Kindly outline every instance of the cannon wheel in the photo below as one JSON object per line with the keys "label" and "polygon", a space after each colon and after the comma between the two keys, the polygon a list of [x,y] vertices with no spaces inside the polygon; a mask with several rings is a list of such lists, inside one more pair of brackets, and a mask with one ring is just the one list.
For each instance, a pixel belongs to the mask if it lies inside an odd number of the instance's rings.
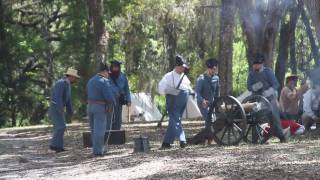
{"label": "cannon wheel", "polygon": [[[247,130],[244,136],[244,141],[248,143],[259,144],[263,144],[270,138],[271,132],[270,130],[271,121],[274,117],[273,116],[272,109],[271,111],[272,106],[268,99],[262,96],[258,95],[253,95],[248,97],[243,100],[242,104],[249,103],[255,103],[253,102],[260,103],[261,110],[260,108],[257,112],[247,112]],[[267,131],[266,127],[267,129],[268,127],[269,131]]]}
{"label": "cannon wheel", "polygon": [[231,96],[222,96],[217,99],[214,104],[210,106],[208,116],[212,118],[213,112],[217,119],[212,123],[213,131],[213,138],[216,143],[220,145],[238,145],[243,138],[247,125],[246,115],[244,110],[242,106],[239,101],[235,98]]}

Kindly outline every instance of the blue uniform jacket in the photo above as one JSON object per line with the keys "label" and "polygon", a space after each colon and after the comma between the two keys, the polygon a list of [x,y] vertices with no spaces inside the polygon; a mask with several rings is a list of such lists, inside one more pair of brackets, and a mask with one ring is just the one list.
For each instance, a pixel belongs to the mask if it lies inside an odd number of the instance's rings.
{"label": "blue uniform jacket", "polygon": [[68,113],[71,114],[73,113],[72,103],[71,96],[71,89],[70,82],[65,78],[59,79],[61,80],[56,81],[52,89],[51,96],[51,103],[55,105],[56,106],[58,110],[63,111],[65,106],[66,106],[67,110]]}
{"label": "blue uniform jacket", "polygon": [[114,105],[115,104],[115,100],[114,95],[112,92],[112,88],[109,80],[106,78],[97,74],[90,79],[87,84],[87,88],[88,100],[91,101],[112,101]]}
{"label": "blue uniform jacket", "polygon": [[112,86],[113,92],[117,98],[120,97],[120,94],[125,94],[125,95],[127,99],[128,103],[131,103],[131,99],[129,87],[128,82],[128,80],[125,74],[121,73],[117,79],[113,79],[110,75],[109,79]]}
{"label": "blue uniform jacket", "polygon": [[256,83],[260,82],[263,83],[263,87],[261,90],[263,91],[268,89],[271,87],[276,90],[280,87],[280,85],[273,72],[271,68],[265,67],[264,66],[262,72],[257,72],[251,71],[248,76],[247,83],[247,88],[249,91],[253,91],[252,86]]}
{"label": "blue uniform jacket", "polygon": [[199,76],[196,83],[196,95],[197,101],[198,103],[202,103],[204,99],[210,102],[211,104],[214,100],[214,98],[219,96],[220,94],[220,90],[219,77],[216,75],[215,75],[211,77],[206,74],[203,74]]}

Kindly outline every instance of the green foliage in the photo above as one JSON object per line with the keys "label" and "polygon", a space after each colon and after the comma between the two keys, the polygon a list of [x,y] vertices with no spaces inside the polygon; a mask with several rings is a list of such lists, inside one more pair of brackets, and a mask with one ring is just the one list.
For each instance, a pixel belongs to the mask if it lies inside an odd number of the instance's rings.
{"label": "green foliage", "polygon": [[237,96],[241,94],[247,89],[246,84],[249,70],[248,63],[246,56],[246,48],[245,43],[242,36],[242,32],[239,25],[235,28],[234,34],[235,36],[233,46],[233,63],[232,67],[233,73],[233,90],[232,95]]}
{"label": "green foliage", "polygon": [[[79,120],[86,115],[86,82],[95,72],[95,67],[93,66],[94,36],[88,13],[87,2],[79,0],[67,1],[58,0],[56,1],[48,0],[35,3],[31,1],[6,1],[0,4],[0,97],[0,127],[36,124],[42,123],[46,124],[50,123],[47,113],[50,93],[50,89],[55,80],[61,78],[68,67],[72,66],[79,70],[81,78],[72,88],[73,103]],[[119,0],[104,0],[104,7],[105,11],[104,20],[109,34],[107,60],[117,59],[124,63],[123,69],[128,76],[131,92],[144,92],[151,93],[161,112],[165,112],[165,97],[157,95],[157,85],[161,77],[170,70],[170,62],[174,61],[173,57],[174,53],[180,53],[188,60],[191,67],[189,78],[194,86],[196,78],[206,70],[204,63],[207,58],[214,57],[219,59],[220,18],[220,8],[203,7],[210,4],[221,5],[221,0]],[[234,30],[233,59],[232,71],[233,75],[233,95],[237,96],[246,90],[246,81],[248,73],[248,69],[246,54],[246,43],[237,14],[236,23]],[[298,21],[296,32],[296,38],[298,73],[299,75],[313,67],[310,45],[302,22]],[[23,6],[25,2],[31,5]]]}

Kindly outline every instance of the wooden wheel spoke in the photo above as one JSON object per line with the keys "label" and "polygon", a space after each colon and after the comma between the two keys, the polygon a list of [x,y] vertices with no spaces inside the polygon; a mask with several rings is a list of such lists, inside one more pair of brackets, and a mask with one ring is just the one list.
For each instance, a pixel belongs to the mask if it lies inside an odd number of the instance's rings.
{"label": "wooden wheel spoke", "polygon": [[227,130],[227,127],[225,127],[222,135],[220,139],[221,143],[222,142],[225,134]]}
{"label": "wooden wheel spoke", "polygon": [[238,131],[238,132],[242,133],[242,130],[237,124],[233,123],[233,127],[235,127]]}

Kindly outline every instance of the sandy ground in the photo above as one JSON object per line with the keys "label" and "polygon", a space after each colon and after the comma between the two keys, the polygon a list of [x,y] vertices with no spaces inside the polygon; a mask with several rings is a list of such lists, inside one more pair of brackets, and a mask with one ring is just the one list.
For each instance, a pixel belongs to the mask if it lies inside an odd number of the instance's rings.
{"label": "sandy ground", "polygon": [[[90,149],[82,148],[82,132],[87,130],[87,124],[75,124],[68,126],[65,136],[65,146],[68,151],[56,154],[48,149],[51,133],[51,127],[41,126],[0,130],[0,179],[123,179],[238,179],[320,179],[320,141],[317,136],[308,136],[292,138],[288,144],[281,144],[275,139],[266,145],[249,145],[242,142],[239,146],[225,147],[220,147],[216,145],[207,146],[203,145],[189,146],[184,149],[180,149],[177,143],[173,149],[162,151],[158,149],[160,145],[165,128],[160,129],[156,127],[156,122],[146,124],[127,124],[123,127],[127,130],[127,144],[117,146],[109,146],[108,154],[103,157],[93,157]],[[149,153],[133,153],[133,138],[141,134],[148,136],[153,150]],[[200,130],[203,125],[200,121],[189,121],[184,123],[187,136],[191,136]]]}

